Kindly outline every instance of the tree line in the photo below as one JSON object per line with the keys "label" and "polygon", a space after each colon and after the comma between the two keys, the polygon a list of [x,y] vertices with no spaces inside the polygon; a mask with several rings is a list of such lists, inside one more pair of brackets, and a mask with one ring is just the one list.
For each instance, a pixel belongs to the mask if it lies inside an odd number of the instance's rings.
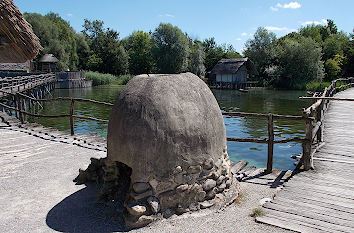
{"label": "tree line", "polygon": [[62,19],[58,14],[52,13],[45,15],[34,13],[24,13],[25,19],[32,25],[34,33],[39,37],[41,44],[44,48],[40,53],[37,59],[46,53],[51,53],[59,59],[58,69],[63,70],[75,70],[77,69],[94,71],[116,75],[129,74],[156,73],[177,73],[189,71],[203,78],[206,71],[211,70],[214,65],[222,58],[237,58],[242,57],[231,45],[227,44],[218,45],[213,37],[202,41],[191,38],[188,34],[183,32],[177,27],[170,24],[162,23],[152,32],[136,31],[127,37],[121,39],[118,32],[113,29],[104,27],[104,21],[96,20],[92,21],[85,19],[82,32],[76,33],[69,23]]}
{"label": "tree line", "polygon": [[[118,31],[104,27],[104,22],[99,20],[85,20],[81,32],[75,32],[68,22],[55,13],[44,15],[33,13],[24,13],[26,20],[32,25],[34,33],[39,37],[43,49],[36,60],[45,53],[51,53],[59,59],[58,68],[62,70],[86,70],[117,75],[128,74],[157,73],[178,73],[188,71],[202,77],[215,66],[218,61],[224,58],[239,58],[243,57],[229,44],[217,44],[214,38],[209,38],[202,40],[193,39],[176,26],[162,22],[153,32],[136,31],[125,38],[121,38]],[[348,34],[339,30],[332,20],[328,20],[326,25],[310,25],[300,28],[297,32],[293,32],[279,38],[273,33],[263,28],[258,28],[253,37],[246,42],[243,55],[250,58],[254,63],[259,73],[257,80],[265,86],[293,89],[304,89],[307,83],[314,81],[330,81],[337,78],[347,76],[354,76],[354,53],[353,34]]]}
{"label": "tree line", "polygon": [[256,67],[260,74],[260,80],[266,86],[291,89],[305,89],[306,84],[315,81],[324,81],[328,82],[341,77],[354,77],[354,47],[353,34],[347,35],[344,31],[339,31],[333,20],[327,20],[327,25],[308,25],[299,29],[298,32],[292,32],[280,38],[276,38],[275,34],[263,28],[258,28],[253,39],[246,42],[244,55],[248,57],[254,62]]}

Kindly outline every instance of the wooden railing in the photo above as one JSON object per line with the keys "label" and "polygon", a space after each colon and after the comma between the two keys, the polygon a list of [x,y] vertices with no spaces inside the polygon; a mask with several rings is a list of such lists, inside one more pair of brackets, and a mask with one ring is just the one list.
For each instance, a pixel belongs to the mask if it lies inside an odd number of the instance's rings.
{"label": "wooden railing", "polygon": [[[313,156],[321,142],[323,141],[323,120],[324,114],[327,109],[330,100],[340,100],[331,97],[338,92],[354,85],[354,78],[350,78],[346,79],[340,79],[333,81],[329,87],[325,88],[324,92],[320,96],[306,97],[299,97],[303,99],[316,99],[317,101],[309,107],[302,110],[302,116],[296,116],[272,114],[249,113],[239,112],[223,112],[222,114],[226,116],[251,117],[268,119],[268,138],[234,138],[228,137],[226,141],[261,143],[268,144],[267,159],[267,167],[266,172],[271,172],[273,164],[274,144],[280,143],[297,142],[302,143],[302,155],[297,167],[304,166],[304,171],[313,168]],[[108,120],[104,120],[86,116],[74,115],[74,102],[87,102],[110,107],[114,104],[87,99],[62,97],[49,99],[38,99],[19,93],[14,94],[0,89],[0,93],[2,92],[6,94],[16,96],[17,102],[17,108],[0,103],[2,107],[13,110],[19,113],[19,118],[22,123],[24,123],[24,115],[36,117],[58,118],[63,117],[70,117],[70,123],[71,135],[75,135],[74,126],[74,120],[75,118],[79,119],[90,120],[103,123],[108,123]],[[22,109],[22,100],[25,99],[39,102],[60,101],[71,101],[69,114],[49,115],[33,114]],[[305,137],[297,137],[275,140],[274,135],[274,119],[300,120],[304,120],[306,126]]]}
{"label": "wooden railing", "polygon": [[329,87],[325,88],[322,94],[318,96],[308,97],[299,97],[302,99],[313,99],[317,101],[307,108],[302,110],[302,115],[307,118],[306,123],[306,140],[303,144],[303,149],[302,162],[306,171],[314,167],[313,164],[313,156],[323,140],[323,126],[324,114],[328,107],[330,100],[342,100],[340,99],[331,98],[336,93],[346,89],[354,86],[354,78],[348,78],[346,79],[338,79],[333,81]]}
{"label": "wooden railing", "polygon": [[274,144],[280,143],[297,142],[303,143],[307,140],[304,138],[296,137],[290,138],[286,138],[278,140],[275,140],[274,135],[274,119],[300,120],[304,120],[313,119],[313,118],[305,116],[296,116],[286,115],[270,114],[272,113],[266,114],[253,113],[235,112],[224,112],[221,114],[228,116],[250,117],[259,118],[264,118],[268,119],[268,138],[260,139],[262,138],[232,138],[228,137],[226,141],[240,142],[244,142],[261,143],[268,144],[267,157],[267,165],[266,172],[269,173],[272,171],[273,164]]}
{"label": "wooden railing", "polygon": [[0,97],[9,92],[11,93],[15,93],[30,89],[39,85],[46,83],[55,81],[55,74],[51,73],[47,74],[37,74],[25,76],[7,77],[1,78],[0,76],[0,90],[2,90],[2,92],[0,92]]}
{"label": "wooden railing", "polygon": [[[49,99],[40,99],[34,98],[24,94],[20,93],[13,94],[13,93],[2,91],[6,93],[15,97],[16,101],[16,107],[13,107],[0,103],[0,107],[1,106],[7,109],[13,110],[17,112],[21,123],[24,123],[24,116],[26,115],[34,117],[57,118],[68,117],[70,120],[70,127],[71,135],[75,135],[74,124],[74,118],[78,119],[89,120],[98,122],[103,123],[108,123],[108,120],[104,120],[86,116],[74,115],[74,106],[75,102],[86,102],[106,106],[112,107],[114,104],[103,102],[93,100],[81,98],[77,98],[61,97]],[[31,101],[42,102],[65,101],[70,101],[70,109],[69,114],[46,115],[36,114],[23,110],[24,104],[23,100],[26,99]]]}

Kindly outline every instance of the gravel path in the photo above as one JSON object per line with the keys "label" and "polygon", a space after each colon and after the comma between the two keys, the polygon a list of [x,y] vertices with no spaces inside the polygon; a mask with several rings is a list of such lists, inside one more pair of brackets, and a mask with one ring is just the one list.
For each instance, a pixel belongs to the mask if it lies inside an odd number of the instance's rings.
{"label": "gravel path", "polygon": [[[91,157],[104,157],[106,153],[103,141],[91,136],[80,136],[72,137],[68,134],[36,125],[18,126],[15,119],[5,119],[8,124],[0,123],[0,233],[1,232],[56,232],[95,233],[120,232],[125,230],[113,203],[99,203],[97,197],[100,188],[95,184],[85,185],[77,185],[72,181],[78,174],[79,168],[85,168],[90,162]],[[277,191],[277,184],[282,182],[280,171],[273,174],[249,180],[241,183],[241,194],[237,202],[221,211],[205,210],[193,213],[176,216],[156,222],[144,228],[134,230],[130,232],[287,232],[279,228],[257,223],[250,215],[254,209],[260,206],[259,201],[266,197],[272,197]],[[0,122],[5,118],[0,112]]]}

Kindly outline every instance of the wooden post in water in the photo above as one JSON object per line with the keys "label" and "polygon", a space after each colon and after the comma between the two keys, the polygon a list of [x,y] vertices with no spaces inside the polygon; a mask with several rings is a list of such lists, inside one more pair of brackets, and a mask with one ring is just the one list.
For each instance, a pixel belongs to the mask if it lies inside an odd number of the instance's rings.
{"label": "wooden post in water", "polygon": [[274,141],[274,128],[273,115],[270,113],[269,112],[268,119],[268,145],[267,162],[267,166],[266,173],[271,173],[272,171],[273,159]]}
{"label": "wooden post in water", "polygon": [[306,141],[302,144],[303,150],[303,160],[304,170],[309,170],[313,168],[312,147],[311,149],[312,143],[312,134],[313,126],[312,121],[311,119],[307,119],[305,120],[306,126],[306,138],[305,136]]}
{"label": "wooden post in water", "polygon": [[71,99],[70,112],[70,123],[71,135],[73,136],[75,134],[74,127],[74,116],[73,118],[74,112],[74,99]]}

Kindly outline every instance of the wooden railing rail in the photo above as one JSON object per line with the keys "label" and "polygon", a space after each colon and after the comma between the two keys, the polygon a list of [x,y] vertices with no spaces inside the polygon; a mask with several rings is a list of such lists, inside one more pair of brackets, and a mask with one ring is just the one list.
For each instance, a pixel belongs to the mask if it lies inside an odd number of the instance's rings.
{"label": "wooden railing rail", "polygon": [[[50,99],[38,99],[19,93],[15,94],[8,92],[5,93],[14,96],[17,101],[16,107],[12,107],[2,103],[0,103],[0,106],[7,109],[13,110],[17,112],[21,123],[24,123],[24,116],[27,115],[34,117],[56,118],[69,117],[70,119],[70,127],[71,135],[75,135],[74,124],[74,118],[78,119],[89,120],[98,122],[103,123],[107,123],[110,121],[87,116],[74,115],[74,108],[75,102],[87,102],[110,107],[114,104],[103,102],[81,98],[77,98],[61,97]],[[33,101],[39,101],[43,102],[48,101],[48,102],[53,101],[70,101],[70,107],[69,114],[47,115],[36,114],[29,112],[25,111],[21,108],[25,105],[23,105],[23,100],[26,99]]]}
{"label": "wooden railing rail", "polygon": [[307,118],[306,123],[306,140],[303,144],[303,150],[302,161],[304,168],[304,170],[308,170],[314,168],[313,161],[313,156],[316,151],[318,147],[323,141],[323,126],[324,114],[328,107],[329,101],[354,101],[354,99],[333,98],[333,95],[341,91],[354,86],[354,78],[350,77],[345,79],[343,78],[335,80],[331,83],[329,87],[325,88],[323,92],[320,96],[306,97],[299,97],[302,99],[312,99],[316,101],[313,104],[307,108],[302,110],[303,117]]}
{"label": "wooden railing rail", "polygon": [[[340,101],[354,101],[354,99],[348,99],[334,98],[333,95],[338,92],[354,86],[354,78],[350,78],[346,79],[340,79],[333,81],[329,87],[325,88],[324,92],[320,96],[306,97],[299,97],[303,99],[313,99],[317,101],[307,108],[302,110],[302,116],[297,116],[287,115],[254,113],[236,112],[223,112],[222,115],[229,116],[264,118],[268,120],[268,138],[238,138],[228,137],[226,141],[239,142],[247,142],[268,144],[267,159],[267,167],[266,172],[272,172],[273,160],[274,144],[280,143],[297,142],[302,143],[303,150],[299,165],[303,164],[305,170],[313,169],[313,156],[317,148],[323,140],[323,120],[324,114],[328,107],[329,101],[335,100]],[[97,119],[93,117],[74,115],[74,106],[75,102],[86,102],[110,107],[114,104],[81,98],[60,97],[48,99],[38,99],[19,92],[15,94],[3,89],[0,92],[15,96],[17,100],[17,107],[13,107],[0,103],[2,107],[13,110],[19,113],[19,119],[23,124],[25,115],[36,117],[58,118],[63,117],[70,117],[70,127],[71,135],[75,135],[74,124],[74,118],[79,119],[90,120],[103,123],[108,123],[108,120]],[[47,115],[36,114],[28,112],[23,109],[22,99],[26,99],[39,102],[58,101],[70,101],[70,107],[69,114]],[[304,120],[306,126],[305,137],[297,137],[275,140],[274,135],[274,119]],[[4,80],[3,78],[0,82],[1,87],[4,87]],[[30,80],[25,78],[19,80]],[[17,83],[16,83],[16,85],[22,85]]]}
{"label": "wooden railing rail", "polygon": [[8,77],[0,78],[0,91],[5,92],[19,92],[24,90],[30,88],[49,82],[53,82],[55,79],[55,74],[50,73],[48,74],[40,74],[24,76],[10,77]]}
{"label": "wooden railing rail", "polygon": [[309,139],[297,137],[281,139],[279,140],[275,140],[274,135],[274,119],[302,120],[313,120],[313,117],[301,116],[284,115],[274,114],[269,113],[269,114],[254,113],[236,112],[223,112],[222,114],[226,116],[252,117],[257,118],[264,118],[268,119],[268,138],[236,138],[228,137],[226,141],[239,142],[244,142],[261,143],[268,144],[267,157],[267,165],[266,172],[269,173],[272,171],[273,164],[274,144],[281,143],[295,142],[299,142],[303,143]]}

